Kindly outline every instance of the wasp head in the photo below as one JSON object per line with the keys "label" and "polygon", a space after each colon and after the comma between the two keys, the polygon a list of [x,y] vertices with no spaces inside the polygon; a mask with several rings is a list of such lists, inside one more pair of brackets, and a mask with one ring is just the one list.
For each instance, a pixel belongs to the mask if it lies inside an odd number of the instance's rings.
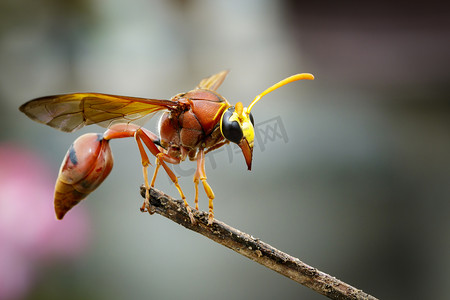
{"label": "wasp head", "polygon": [[220,123],[220,129],[223,136],[228,140],[238,145],[242,151],[249,171],[251,169],[253,148],[254,144],[254,120],[252,114],[247,111],[247,107],[245,109],[240,101],[234,106],[229,107],[222,115]]}
{"label": "wasp head", "polygon": [[237,144],[242,150],[249,170],[251,170],[253,148],[254,144],[254,122],[252,114],[250,112],[253,107],[262,97],[275,90],[291,82],[304,79],[313,80],[314,76],[308,73],[301,73],[289,77],[273,85],[260,94],[252,101],[248,107],[243,107],[243,103],[239,102],[234,106],[229,107],[222,115],[220,123],[220,129],[223,137],[232,142]]}

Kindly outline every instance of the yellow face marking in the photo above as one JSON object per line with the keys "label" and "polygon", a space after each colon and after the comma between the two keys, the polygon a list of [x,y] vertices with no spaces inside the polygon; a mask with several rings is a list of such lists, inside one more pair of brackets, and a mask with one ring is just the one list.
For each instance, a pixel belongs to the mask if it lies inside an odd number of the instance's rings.
{"label": "yellow face marking", "polygon": [[246,139],[251,149],[252,147],[253,149],[254,141],[254,130],[253,125],[248,118],[248,121],[243,122],[241,125],[241,126],[243,133],[244,138]]}

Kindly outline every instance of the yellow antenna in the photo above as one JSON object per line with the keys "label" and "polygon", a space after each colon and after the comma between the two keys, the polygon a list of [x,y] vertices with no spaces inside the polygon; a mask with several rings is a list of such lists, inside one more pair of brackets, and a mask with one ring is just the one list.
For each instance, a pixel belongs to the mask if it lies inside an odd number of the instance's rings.
{"label": "yellow antenna", "polygon": [[305,79],[310,80],[314,80],[314,76],[312,74],[308,73],[301,73],[289,77],[273,85],[257,96],[255,98],[251,103],[247,109],[247,113],[251,113],[250,112],[252,108],[262,97],[275,90],[285,85],[294,81]]}

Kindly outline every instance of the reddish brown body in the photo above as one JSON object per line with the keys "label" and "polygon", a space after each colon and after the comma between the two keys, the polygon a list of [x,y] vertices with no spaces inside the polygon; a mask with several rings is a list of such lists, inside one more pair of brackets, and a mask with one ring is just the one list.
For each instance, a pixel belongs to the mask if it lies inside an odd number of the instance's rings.
{"label": "reddish brown body", "polygon": [[224,140],[220,130],[219,122],[223,113],[230,105],[222,96],[212,91],[208,90],[197,89],[183,94],[178,94],[171,99],[180,103],[178,107],[165,112],[161,118],[160,123],[160,144],[166,150],[168,155],[183,161],[188,155],[190,160],[195,160],[198,148],[203,148],[207,149]]}
{"label": "reddish brown body", "polygon": [[[66,212],[97,188],[110,172],[114,164],[108,140],[133,137],[136,141],[141,158],[145,183],[147,189],[146,198],[140,210],[152,212],[149,200],[149,189],[154,186],[158,170],[162,166],[179,192],[192,222],[195,222],[193,214],[179,185],[177,177],[166,163],[178,164],[187,158],[197,161],[197,168],[193,178],[195,190],[195,209],[198,210],[198,186],[201,181],[209,202],[208,224],[213,222],[213,205],[214,193],[206,180],[205,167],[205,154],[230,142],[236,143],[241,149],[249,171],[251,168],[254,138],[253,118],[250,112],[255,103],[268,93],[290,82],[302,79],[313,79],[312,74],[297,74],[280,81],[257,96],[247,108],[239,101],[233,107],[216,90],[226,77],[228,71],[223,71],[202,80],[193,91],[176,95],[169,100],[150,99],[94,93],[78,93],[41,97],[21,105],[20,110],[32,119],[36,121],[66,132],[73,132],[86,125],[95,124],[108,128],[104,134],[86,134],[77,139],[68,151],[61,167],[55,188],[55,210],[58,219],[62,219]],[[159,111],[164,111],[159,125],[160,137],[136,124]],[[156,157],[156,165],[152,179],[149,184],[147,168],[150,164],[147,149]]]}

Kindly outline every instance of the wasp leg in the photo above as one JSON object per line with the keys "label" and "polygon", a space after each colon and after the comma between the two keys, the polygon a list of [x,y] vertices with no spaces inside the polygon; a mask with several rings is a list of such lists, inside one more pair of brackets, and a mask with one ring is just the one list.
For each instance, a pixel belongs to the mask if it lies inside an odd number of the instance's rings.
{"label": "wasp leg", "polygon": [[174,184],[178,191],[184,203],[186,209],[190,218],[192,224],[195,224],[196,222],[193,215],[192,211],[180,186],[178,182],[178,178],[176,176],[172,171],[167,165],[165,162],[166,161],[170,163],[176,164],[180,163],[180,160],[172,157],[162,152],[156,155],[157,159],[157,163],[161,165],[164,169]]}
{"label": "wasp leg", "polygon": [[[201,161],[198,157],[197,155],[197,169],[194,175],[193,182],[194,180],[195,194],[195,209],[199,211],[198,202],[198,185],[201,177],[200,172],[200,170],[203,170],[203,175],[204,173],[205,175],[204,166],[204,157]],[[206,181],[206,176],[204,175],[204,180],[203,178],[202,183],[204,186],[206,191],[205,183],[207,185],[208,189],[212,194],[212,198],[208,196],[210,199],[209,207],[211,213],[209,214],[213,216],[213,205],[212,201],[214,197],[214,192],[213,194],[212,190]],[[209,148],[205,151],[203,152],[203,156],[211,151],[215,150],[225,145],[229,144],[228,140],[219,143]],[[198,164],[202,161],[203,166],[202,166]],[[211,217],[211,223],[212,221],[213,217],[212,219]]]}
{"label": "wasp leg", "polygon": [[[181,159],[172,157],[165,153],[161,152],[159,147],[154,143],[159,139],[156,135],[149,131],[136,125],[123,123],[111,126],[104,134],[104,139],[108,140],[117,138],[134,137],[137,143],[141,157],[144,178],[146,190],[146,197],[140,211],[147,211],[151,214],[155,212],[151,207],[150,202],[149,189],[154,186],[159,167],[162,166],[176,187],[185,205],[192,223],[195,223],[195,219],[178,182],[178,180],[174,173],[170,169],[165,162],[173,164],[180,164]],[[147,169],[150,164],[148,156],[145,151],[144,144],[156,158],[156,166],[150,185],[148,179],[148,173]]]}
{"label": "wasp leg", "polygon": [[132,124],[121,123],[113,125],[104,133],[103,138],[106,140],[121,138],[134,137],[138,146],[139,151],[141,156],[141,161],[143,168],[143,174],[146,190],[146,196],[143,204],[140,211],[147,211],[152,215],[154,211],[151,206],[149,201],[150,197],[149,193],[148,172],[148,166],[151,165],[147,154],[142,143],[144,136],[147,142],[146,145],[150,150],[149,144],[154,145],[151,148],[151,152],[155,155],[160,152],[154,143],[154,142],[158,140],[157,136],[151,132],[136,125]]}
{"label": "wasp leg", "polygon": [[199,210],[198,201],[198,186],[200,179],[200,174],[197,166],[197,169],[194,175],[193,182],[194,182],[195,194],[195,200],[194,198],[195,208],[197,210]]}
{"label": "wasp leg", "polygon": [[205,149],[201,148],[198,153],[197,158],[197,171],[195,175],[195,176],[199,176],[197,180],[200,179],[203,185],[205,192],[209,199],[209,208],[208,221],[208,225],[211,225],[213,221],[214,217],[213,206],[213,200],[215,197],[214,193],[209,185],[206,180],[207,178],[205,172],[205,155],[204,150]]}
{"label": "wasp leg", "polygon": [[178,179],[171,169],[167,166],[166,162],[173,164],[178,164],[182,161],[178,158],[172,157],[165,153],[161,152],[151,139],[143,129],[138,129],[136,133],[137,138],[141,139],[144,144],[145,144],[152,154],[156,156],[157,160],[157,164],[151,183],[152,188],[153,186],[160,166],[162,166],[174,184],[178,191],[183,201],[192,223],[196,223],[193,214],[184,194],[178,182]]}
{"label": "wasp leg", "polygon": [[161,165],[158,158],[156,158],[156,164],[154,172],[150,185],[151,187],[155,187],[154,186],[158,172]]}
{"label": "wasp leg", "polygon": [[[148,165],[150,165],[149,159],[144,148],[141,140],[137,134],[135,133],[134,137],[138,146],[139,151],[141,156],[141,161],[143,168],[143,173],[145,188],[146,189],[144,202],[140,209],[142,213],[143,212],[149,212],[149,214],[153,214],[155,210],[151,208],[150,201],[149,189],[148,174]],[[158,164],[155,169],[155,173],[159,167]],[[153,179],[152,184],[154,181]]]}

